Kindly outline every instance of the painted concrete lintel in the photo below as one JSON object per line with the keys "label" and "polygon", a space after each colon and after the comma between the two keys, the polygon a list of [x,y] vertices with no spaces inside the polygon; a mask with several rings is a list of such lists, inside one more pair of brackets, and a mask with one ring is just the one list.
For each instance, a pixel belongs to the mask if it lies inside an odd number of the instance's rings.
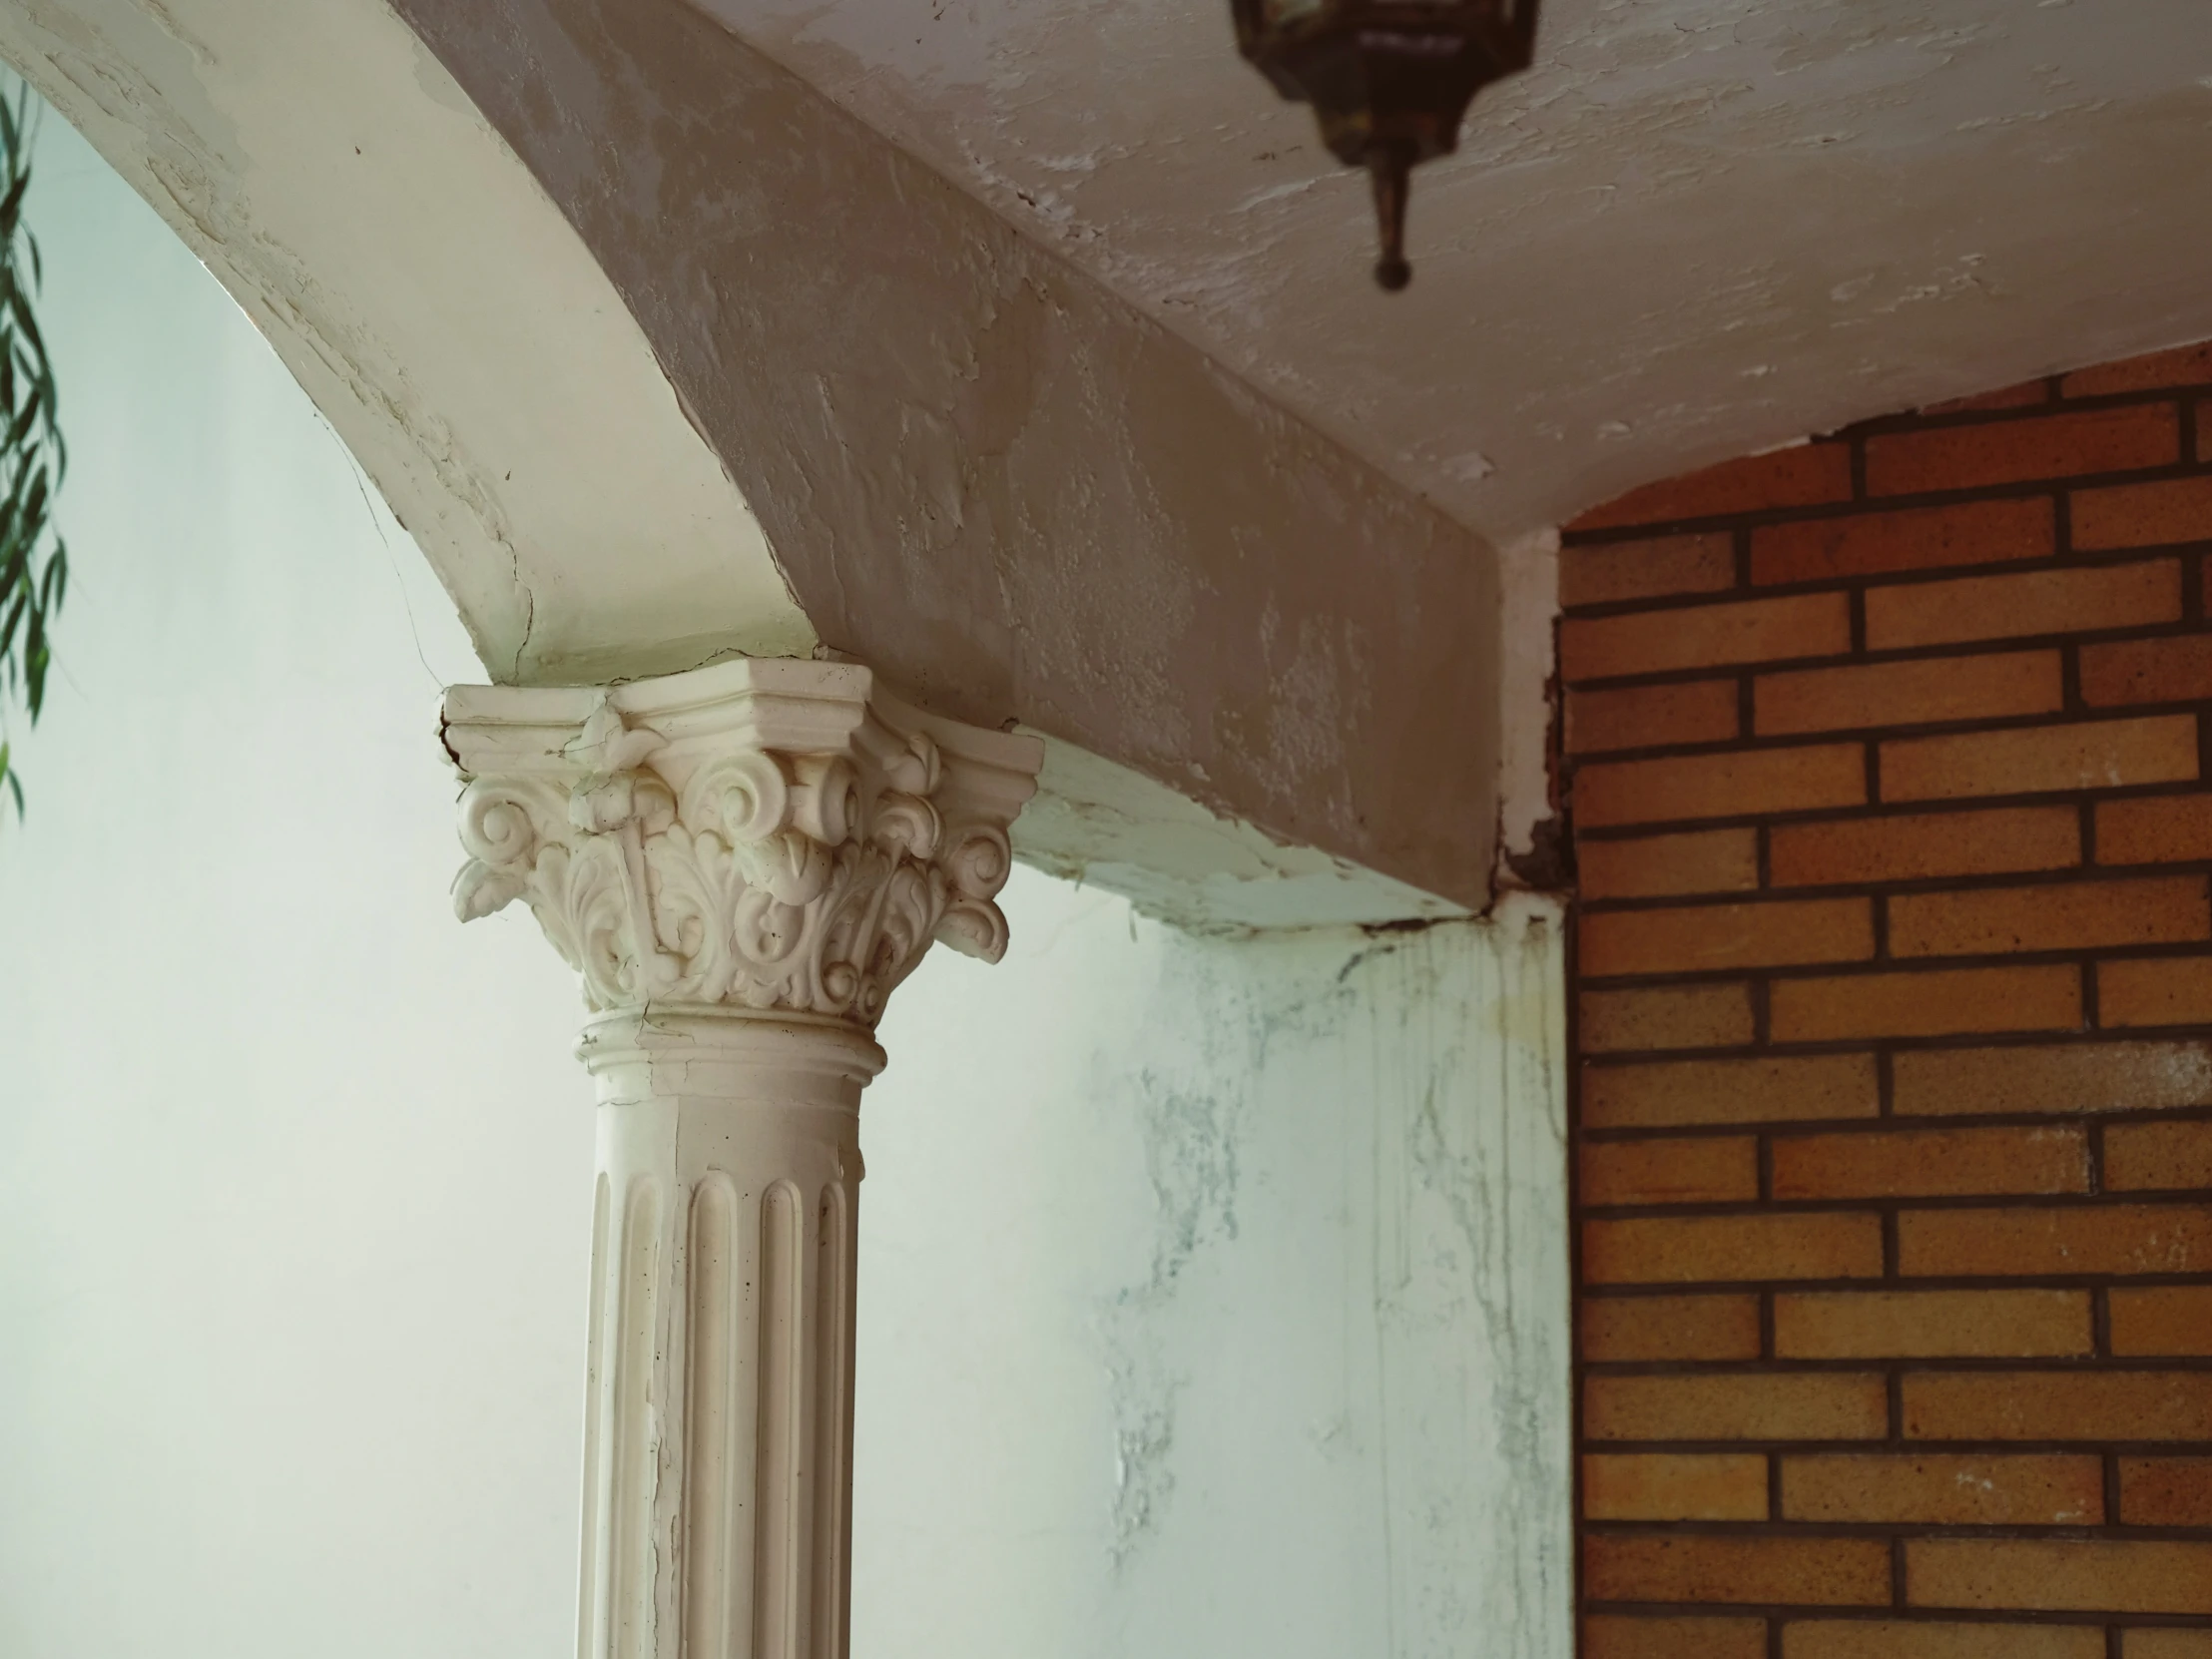
{"label": "painted concrete lintel", "polygon": [[1465,907],[1315,848],[1283,845],[1251,825],[1218,816],[1162,784],[1058,739],[1036,732],[1046,743],[1037,794],[1013,826],[1011,837],[1017,857],[1045,871],[1123,895],[1141,912],[1193,932],[1221,934],[1457,918],[1470,914]]}

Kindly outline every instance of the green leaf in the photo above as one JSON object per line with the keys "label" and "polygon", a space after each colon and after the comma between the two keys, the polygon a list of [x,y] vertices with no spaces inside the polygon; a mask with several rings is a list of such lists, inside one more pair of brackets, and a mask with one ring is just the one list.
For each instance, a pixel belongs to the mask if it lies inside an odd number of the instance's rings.
{"label": "green leaf", "polygon": [[[67,451],[60,425],[58,383],[33,301],[43,282],[42,253],[25,220],[33,171],[31,156],[36,125],[42,108],[27,86],[17,81],[13,97],[0,96],[0,704],[19,697],[34,726],[41,715],[53,658],[54,626],[67,595],[69,567],[66,547],[53,521],[53,505],[67,471]],[[0,742],[0,777],[21,818],[25,795],[7,743]]]}

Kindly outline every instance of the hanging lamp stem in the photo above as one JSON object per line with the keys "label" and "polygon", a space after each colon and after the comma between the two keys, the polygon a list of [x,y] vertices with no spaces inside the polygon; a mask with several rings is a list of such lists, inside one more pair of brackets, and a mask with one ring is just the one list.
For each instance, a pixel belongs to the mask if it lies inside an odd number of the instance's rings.
{"label": "hanging lamp stem", "polygon": [[1374,189],[1382,252],[1374,271],[1377,283],[1388,292],[1402,290],[1411,280],[1411,268],[1403,253],[1404,224],[1409,192],[1409,175],[1415,158],[1409,144],[1379,142],[1369,147],[1366,158]]}

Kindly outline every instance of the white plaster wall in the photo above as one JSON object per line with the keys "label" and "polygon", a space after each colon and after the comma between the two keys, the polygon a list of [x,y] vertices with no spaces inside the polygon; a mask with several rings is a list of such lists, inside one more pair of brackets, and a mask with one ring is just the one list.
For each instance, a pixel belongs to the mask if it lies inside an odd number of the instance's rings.
{"label": "white plaster wall", "polygon": [[[32,208],[48,252],[50,321],[76,457],[65,510],[79,570],[50,717],[24,749],[32,812],[0,843],[0,1659],[523,1659],[571,1642],[591,1127],[588,1086],[567,1055],[579,1009],[566,973],[520,913],[461,929],[444,898],[457,853],[430,715],[438,682],[478,672],[421,560],[244,317],[121,182],[53,122]],[[866,1105],[854,1650],[859,1659],[1562,1659],[1567,1652],[1566,1287],[1556,934],[1454,924],[1421,933],[1199,941],[1135,918],[1125,902],[1021,870],[1006,898],[1017,944],[997,970],[940,955],[900,992],[883,1035],[894,1062]]]}
{"label": "white plaster wall", "polygon": [[433,734],[439,679],[480,673],[447,600],[271,350],[184,246],[64,124],[47,119],[28,213],[46,252],[46,316],[73,458],[62,506],[76,569],[47,717],[22,751],[29,816],[0,829],[0,1655],[7,1659],[432,1659],[562,1652],[573,1620],[581,1277],[588,1257],[589,1090],[569,1055],[576,996],[526,916],[464,932],[448,909],[454,792]]}
{"label": "white plaster wall", "polygon": [[937,960],[894,998],[882,1036],[893,1063],[866,1103],[855,1505],[854,1653],[998,1659],[1564,1659],[1571,1651],[1567,1420],[1567,1282],[1558,927],[1543,908],[1409,932],[1319,931],[1243,941],[1196,938],[1136,917],[1124,901],[1019,872],[1008,892],[1015,941],[1001,966]]}

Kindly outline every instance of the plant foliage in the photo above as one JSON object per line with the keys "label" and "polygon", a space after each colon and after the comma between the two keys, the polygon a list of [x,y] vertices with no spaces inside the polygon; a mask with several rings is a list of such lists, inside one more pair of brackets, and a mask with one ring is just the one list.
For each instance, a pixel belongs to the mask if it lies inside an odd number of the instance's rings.
{"label": "plant foliage", "polygon": [[[19,699],[34,724],[42,711],[51,659],[52,628],[65,596],[68,574],[66,548],[51,519],[66,465],[54,374],[33,307],[42,276],[39,249],[21,215],[30,178],[36,107],[26,87],[11,101],[0,95],[0,706]],[[0,734],[0,777],[21,816],[24,793],[4,736]]]}

